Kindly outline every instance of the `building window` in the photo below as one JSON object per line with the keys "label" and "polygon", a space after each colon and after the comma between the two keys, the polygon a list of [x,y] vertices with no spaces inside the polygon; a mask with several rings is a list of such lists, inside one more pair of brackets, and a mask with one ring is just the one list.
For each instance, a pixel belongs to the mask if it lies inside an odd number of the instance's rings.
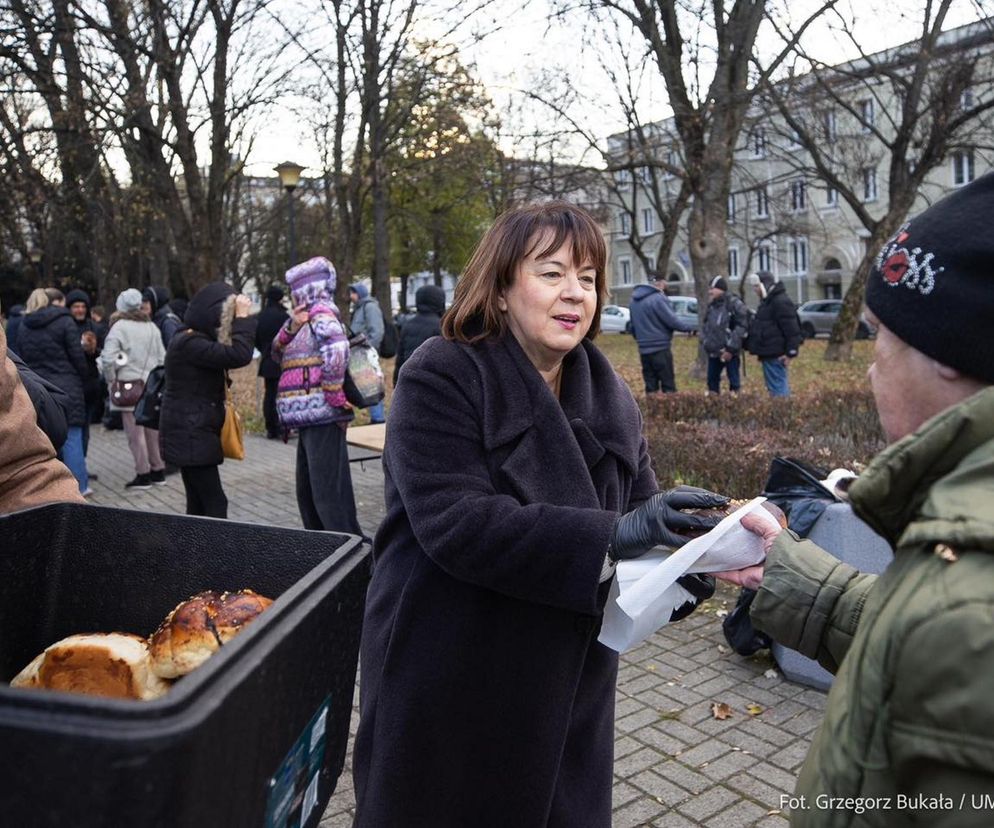
{"label": "building window", "polygon": [[739,251],[737,247],[729,247],[728,254],[728,272],[729,278],[739,278],[740,274],[739,267]]}
{"label": "building window", "polygon": [[631,171],[627,169],[620,169],[615,172],[615,181],[619,184],[627,184],[631,182]]}
{"label": "building window", "polygon": [[787,144],[787,149],[792,150],[798,149],[802,146],[801,137],[798,131],[794,128],[788,127]]}
{"label": "building window", "polygon": [[[679,165],[679,161],[678,154],[673,150],[667,151],[666,162],[670,168],[677,168]],[[672,169],[665,169],[663,176],[664,179],[672,179],[674,176]]]}
{"label": "building window", "polygon": [[766,139],[765,130],[760,127],[755,127],[752,131],[750,138],[751,150],[753,158],[764,158],[766,155]]}
{"label": "building window", "polygon": [[651,172],[649,166],[641,166],[638,171],[640,180],[644,183],[651,183]]}
{"label": "building window", "polygon": [[727,209],[727,219],[728,223],[734,223],[736,216],[736,195],[733,193],[728,196]]}
{"label": "building window", "polygon": [[830,184],[825,187],[825,205],[828,207],[838,207],[838,190]]}
{"label": "building window", "polygon": [[757,251],[757,263],[759,271],[764,271],[773,272],[773,245],[767,242],[760,245]]}
{"label": "building window", "polygon": [[965,111],[973,108],[975,104],[975,100],[973,90],[968,88],[963,91],[960,98],[960,109]]}
{"label": "building window", "polygon": [[877,200],[877,172],[875,167],[868,167],[863,169],[862,173],[863,177],[863,190],[864,196],[863,201],[870,202]]}
{"label": "building window", "polygon": [[972,150],[965,150],[952,153],[953,179],[954,186],[962,186],[974,180],[975,173],[974,162],[974,155]]}
{"label": "building window", "polygon": [[632,282],[632,273],[631,260],[628,258],[620,258],[619,262],[621,281],[621,285],[630,285]]}
{"label": "building window", "polygon": [[808,249],[807,238],[799,237],[790,240],[788,251],[792,272],[796,274],[803,274],[807,273],[808,267]]}
{"label": "building window", "polygon": [[861,124],[862,131],[865,135],[871,133],[875,124],[875,113],[874,100],[871,98],[859,101],[858,108]]}
{"label": "building window", "polygon": [[756,218],[764,219],[769,217],[769,204],[768,193],[765,187],[760,187],[755,190],[755,214]]}
{"label": "building window", "polygon": [[627,236],[631,234],[631,215],[626,211],[619,214],[620,224],[622,233]]}
{"label": "building window", "polygon": [[656,266],[655,257],[649,255],[646,259],[647,272],[647,276],[650,280],[655,274]]}
{"label": "building window", "polygon": [[823,121],[826,143],[834,143],[837,138],[837,119],[835,109],[830,109],[825,112],[823,116]]}
{"label": "building window", "polygon": [[790,192],[791,198],[791,207],[794,212],[800,212],[807,209],[806,194],[806,183],[802,178],[791,182]]}
{"label": "building window", "polygon": [[643,228],[643,233],[648,234],[655,232],[654,211],[650,208],[646,208],[642,210]]}

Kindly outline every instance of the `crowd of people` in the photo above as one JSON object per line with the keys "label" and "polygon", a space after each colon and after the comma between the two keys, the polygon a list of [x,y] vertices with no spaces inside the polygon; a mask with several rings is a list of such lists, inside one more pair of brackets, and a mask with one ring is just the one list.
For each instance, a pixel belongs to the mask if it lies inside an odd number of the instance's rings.
{"label": "crowd of people", "polygon": [[[594,343],[607,277],[605,240],[589,212],[563,201],[510,209],[487,231],[466,268],[437,334],[416,348],[404,339],[383,461],[386,515],[372,543],[373,565],[361,638],[362,680],[353,762],[358,826],[610,825],[617,653],[598,642],[599,623],[619,564],[661,545],[676,548],[718,520],[693,511],[724,506],[728,497],[688,486],[660,492],[635,397]],[[669,619],[677,623],[714,592],[714,577],[758,590],[751,613],[757,627],[837,673],[824,716],[799,779],[794,825],[852,824],[853,808],[830,803],[933,798],[926,824],[988,825],[992,808],[975,805],[994,785],[994,716],[985,698],[994,675],[994,521],[994,362],[990,336],[994,247],[986,230],[994,200],[994,173],[965,186],[905,224],[881,251],[869,276],[866,305],[878,332],[869,380],[888,446],[848,490],[854,512],[894,547],[895,560],[881,576],[862,574],[796,534],[747,517],[741,523],[761,538],[766,560],[743,570],[681,577],[687,600]],[[165,347],[166,383],[160,423],[161,460],[181,467],[190,513],[223,517],[227,506],[218,476],[227,370],[249,363],[259,327],[247,299],[220,281],[195,294],[167,344],[151,341],[162,299],[124,290],[98,356],[102,372],[132,364],[137,378]],[[286,273],[293,307],[274,327],[268,358],[279,370],[274,403],[279,429],[297,428],[297,495],[304,526],[358,532],[343,434],[354,413],[348,401],[349,332],[333,300],[337,273],[329,260],[315,257]],[[30,369],[67,396],[65,465],[58,463],[0,338],[0,513],[52,500],[81,501],[87,487],[82,431],[88,364],[82,338],[60,292],[40,290],[30,296],[14,342]],[[786,368],[798,348],[780,284],[760,273],[754,284],[762,303],[752,323],[720,277],[713,278],[705,339],[714,391],[725,370],[734,391],[745,328],[772,394],[789,394]],[[652,393],[671,384],[667,303],[655,286],[644,286],[632,315]],[[418,300],[419,335],[435,333],[440,296],[428,290]],[[893,818],[878,814],[864,824],[912,824],[921,808]],[[133,450],[155,468],[148,435],[135,433]]]}

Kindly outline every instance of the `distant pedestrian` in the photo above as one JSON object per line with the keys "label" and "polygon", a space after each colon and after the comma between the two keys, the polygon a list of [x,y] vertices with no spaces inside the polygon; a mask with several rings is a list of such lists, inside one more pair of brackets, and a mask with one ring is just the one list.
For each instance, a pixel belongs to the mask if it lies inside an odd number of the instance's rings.
{"label": "distant pedestrian", "polygon": [[764,271],[750,276],[750,282],[754,287],[760,302],[748,334],[748,346],[750,353],[758,357],[762,367],[765,383],[770,396],[790,396],[788,369],[790,360],[796,357],[803,339],[794,302],[790,298],[783,285],[772,273]]}
{"label": "distant pedestrian", "polygon": [[183,320],[170,308],[170,294],[168,289],[163,286],[151,286],[142,291],[142,310],[147,314],[160,330],[163,344],[167,349],[174,335],[183,328]]}
{"label": "distant pedestrian", "polygon": [[19,329],[22,321],[25,308],[24,304],[15,304],[9,308],[6,335],[8,348],[16,351],[16,342]]}
{"label": "distant pedestrian", "polygon": [[665,275],[656,274],[651,285],[638,285],[633,290],[630,311],[632,331],[638,345],[645,387],[647,395],[675,392],[676,387],[671,347],[674,331],[690,332],[696,329],[696,324],[680,320],[665,293]]}
{"label": "distant pedestrian", "polygon": [[707,385],[710,393],[719,394],[722,373],[727,370],[730,391],[735,394],[740,388],[740,365],[742,344],[747,333],[748,313],[742,298],[729,293],[726,279],[720,275],[713,278],[709,285],[710,300],[702,327],[702,344],[708,357]]}
{"label": "distant pedestrian", "polygon": [[396,384],[401,366],[422,343],[433,337],[441,334],[440,320],[445,311],[445,290],[435,285],[425,285],[417,289],[415,296],[416,313],[403,322],[399,332],[393,379]]}
{"label": "distant pedestrian", "polygon": [[[353,334],[364,334],[372,348],[379,350],[385,333],[383,314],[378,302],[370,296],[367,288],[362,283],[353,283],[349,288],[352,307],[350,326]],[[385,421],[384,404],[382,401],[368,408],[370,415],[370,423],[381,423]]]}
{"label": "distant pedestrian", "polygon": [[102,337],[98,336],[97,327],[90,317],[91,300],[88,293],[81,289],[73,289],[66,296],[66,304],[76,324],[80,334],[82,347],[87,360],[88,373],[84,383],[84,394],[87,416],[83,429],[83,439],[84,455],[88,455],[89,435],[89,425],[94,422],[94,416],[102,407],[102,398],[101,373],[97,363],[102,349]]}
{"label": "distant pedestrian", "polygon": [[354,415],[346,399],[343,385],[349,359],[349,343],[334,300],[336,273],[331,261],[318,256],[286,272],[294,311],[272,342],[272,359],[281,366],[277,403],[282,429],[298,429],[296,492],[301,519],[306,529],[342,531],[362,535],[357,516],[346,442],[346,430]]}
{"label": "distant pedestrian", "polygon": [[226,371],[247,365],[252,358],[256,319],[250,316],[251,300],[245,295],[235,295],[234,289],[225,282],[214,282],[201,289],[190,301],[184,317],[185,328],[174,336],[167,350],[165,362],[166,382],[160,417],[160,428],[163,457],[166,462],[179,467],[186,492],[187,514],[226,518],[228,502],[222,487],[219,468],[224,458],[220,435],[225,418]]}
{"label": "distant pedestrian", "polygon": [[[116,303],[117,311],[112,317],[112,325],[105,341],[101,357],[102,374],[107,382],[137,380],[146,383],[152,370],[164,362],[165,352],[160,331],[142,309],[141,293],[131,287],[120,294]],[[131,489],[148,489],[154,484],[165,485],[165,465],[160,454],[159,431],[136,424],[133,405],[120,405],[111,396],[109,403],[111,409],[120,412],[123,426],[134,461],[136,476],[124,486]]]}
{"label": "distant pedestrian", "polygon": [[[58,290],[50,294],[44,289],[35,289],[28,298],[27,308],[18,337],[18,354],[37,374],[65,392],[69,398],[70,406],[67,412],[68,435],[62,448],[61,457],[76,479],[80,493],[86,496],[91,493],[83,448],[83,427],[86,421],[84,382],[89,371],[77,326],[64,303],[64,298]],[[56,303],[62,304],[52,304],[52,295]]]}
{"label": "distant pedestrian", "polygon": [[271,351],[274,338],[290,317],[283,306],[284,291],[279,286],[272,286],[266,292],[266,305],[259,313],[255,338],[255,347],[260,353],[258,374],[264,381],[263,411],[267,438],[275,439],[281,436],[281,430],[276,405],[278,387],[281,370],[279,364],[273,360]]}

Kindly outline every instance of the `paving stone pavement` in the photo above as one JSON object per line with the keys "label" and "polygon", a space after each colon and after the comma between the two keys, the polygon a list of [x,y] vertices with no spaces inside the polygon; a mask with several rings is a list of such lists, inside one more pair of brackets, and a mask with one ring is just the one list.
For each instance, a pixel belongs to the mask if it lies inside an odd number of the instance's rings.
{"label": "paving stone pavement", "polygon": [[[681,623],[666,627],[637,649],[622,655],[617,688],[615,768],[613,828],[636,826],[734,828],[788,825],[780,797],[793,791],[794,781],[825,707],[825,694],[784,680],[766,657],[744,658],[729,652],[722,636],[719,617],[735,596],[725,591]],[[300,528],[294,491],[295,440],[287,444],[247,434],[245,462],[224,462],[221,474],[232,520]],[[123,488],[135,473],[124,433],[93,427],[87,466],[100,478],[92,483],[94,504],[183,514],[186,504],[179,475],[167,477],[167,485],[137,492]],[[351,464],[360,523],[370,536],[384,515],[382,466],[378,460]],[[351,826],[354,814],[350,740],[346,767],[319,827]],[[732,716],[721,721],[712,717],[711,704],[720,701],[732,707]],[[359,716],[353,711],[351,730],[353,737]]]}

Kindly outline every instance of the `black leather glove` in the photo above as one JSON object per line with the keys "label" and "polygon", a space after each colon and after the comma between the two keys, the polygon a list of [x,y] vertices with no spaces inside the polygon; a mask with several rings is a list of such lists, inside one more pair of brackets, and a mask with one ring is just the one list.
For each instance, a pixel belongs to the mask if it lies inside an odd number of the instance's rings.
{"label": "black leather glove", "polygon": [[670,618],[670,622],[679,621],[691,614],[698,605],[712,596],[715,590],[715,579],[711,574],[699,573],[682,576],[676,580],[678,584],[691,593],[693,599],[686,602],[673,611]]}
{"label": "black leather glove", "polygon": [[682,546],[690,539],[678,534],[673,530],[708,530],[719,523],[717,519],[685,514],[679,509],[702,508],[718,508],[730,502],[728,497],[694,487],[682,486],[652,496],[637,508],[621,516],[616,524],[609,552],[611,559],[615,561],[639,557],[658,544],[674,548]]}

